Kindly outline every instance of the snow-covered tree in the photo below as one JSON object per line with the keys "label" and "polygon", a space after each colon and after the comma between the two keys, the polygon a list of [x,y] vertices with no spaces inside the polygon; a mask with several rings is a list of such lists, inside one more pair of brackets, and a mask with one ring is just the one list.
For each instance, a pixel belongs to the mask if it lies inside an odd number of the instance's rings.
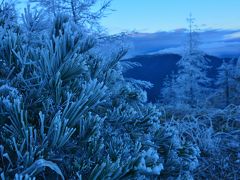
{"label": "snow-covered tree", "polygon": [[45,9],[45,13],[55,16],[60,13],[66,14],[70,16],[75,23],[79,24],[83,26],[87,26],[91,28],[95,28],[99,25],[98,23],[100,19],[104,16],[105,16],[105,11],[109,8],[111,0],[104,1],[100,0],[29,0],[29,2],[33,2],[36,3],[41,6]]}
{"label": "snow-covered tree", "polygon": [[236,82],[234,79],[234,65],[233,61],[227,62],[224,60],[222,64],[218,69],[218,74],[216,84],[218,92],[217,91],[217,96],[218,100],[215,105],[220,105],[227,106],[234,102],[233,101],[235,90]]}
{"label": "snow-covered tree", "polygon": [[236,87],[235,89],[236,91],[234,104],[239,105],[240,103],[240,99],[238,95],[240,92],[240,57],[236,60],[236,64],[234,70],[234,74],[233,76],[236,83],[235,82]]}
{"label": "snow-covered tree", "polygon": [[176,103],[187,105],[191,107],[196,107],[204,104],[207,96],[208,88],[211,82],[211,79],[207,77],[207,72],[208,68],[210,68],[208,64],[208,60],[203,52],[199,49],[198,45],[198,41],[196,32],[194,29],[194,20],[191,15],[188,20],[189,24],[189,30],[188,34],[187,41],[182,57],[177,64],[178,68],[179,68],[176,81],[177,85],[177,94]]}
{"label": "snow-covered tree", "polygon": [[175,103],[176,99],[176,93],[177,89],[176,84],[176,76],[174,72],[172,72],[171,75],[166,77],[163,83],[163,88],[161,90],[161,99],[162,99],[164,104],[167,105],[173,105]]}

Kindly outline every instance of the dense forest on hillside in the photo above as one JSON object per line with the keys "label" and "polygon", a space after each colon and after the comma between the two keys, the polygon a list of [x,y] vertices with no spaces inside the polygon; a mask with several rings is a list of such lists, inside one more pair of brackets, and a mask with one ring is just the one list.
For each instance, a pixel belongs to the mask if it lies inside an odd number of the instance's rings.
{"label": "dense forest on hillside", "polygon": [[[198,49],[194,39],[194,32],[190,29],[186,51],[177,62],[175,71],[167,76],[164,80],[159,78],[162,87],[159,93],[159,101],[155,103],[149,102],[147,98],[147,90],[153,87],[152,83],[125,75],[141,64],[124,57],[127,51],[124,45],[120,46],[118,42],[122,35],[110,36],[103,33],[99,22],[111,3],[107,1],[95,12],[91,8],[98,0],[75,0],[65,1],[31,0],[40,6],[37,10],[29,6],[25,8],[23,15],[19,16],[15,9],[15,4],[3,1],[0,6],[0,163],[0,179],[14,179],[19,180],[44,179],[147,179],[239,179],[240,175],[239,167],[240,163],[240,109],[239,102],[240,60],[222,61],[216,70],[216,78],[210,77],[208,71],[210,67],[208,57]],[[156,67],[160,71],[162,67]]]}

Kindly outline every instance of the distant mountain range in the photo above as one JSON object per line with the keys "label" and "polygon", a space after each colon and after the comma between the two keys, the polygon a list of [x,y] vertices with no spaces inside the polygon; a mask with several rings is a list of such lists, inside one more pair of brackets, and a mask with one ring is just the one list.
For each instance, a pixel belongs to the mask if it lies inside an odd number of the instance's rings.
{"label": "distant mountain range", "polygon": [[[150,102],[155,102],[158,100],[163,82],[167,75],[170,75],[172,71],[177,72],[177,68],[176,63],[180,60],[181,56],[176,54],[156,54],[152,55],[145,55],[137,56],[129,59],[127,60],[137,62],[142,64],[142,67],[137,67],[133,69],[132,69],[125,73],[125,77],[129,77],[143,80],[148,81],[154,84],[154,87],[148,90],[147,89],[148,94],[148,98]],[[216,78],[217,73],[217,69],[221,64],[223,60],[222,58],[206,55],[206,57],[210,60],[209,64],[211,68],[208,73],[209,77]]]}

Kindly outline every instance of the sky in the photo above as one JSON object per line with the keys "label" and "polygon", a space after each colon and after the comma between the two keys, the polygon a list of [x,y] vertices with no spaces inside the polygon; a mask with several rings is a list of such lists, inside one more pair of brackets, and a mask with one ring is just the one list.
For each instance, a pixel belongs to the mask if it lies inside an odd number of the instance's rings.
{"label": "sky", "polygon": [[240,15],[239,10],[240,4],[240,0],[113,0],[111,7],[114,11],[112,12],[105,18],[102,21],[103,26],[107,28],[110,33],[117,33],[123,31],[153,32],[162,31],[167,31],[187,27],[186,19],[191,12],[196,20],[196,23],[200,29],[240,29]]}
{"label": "sky", "polygon": [[188,26],[187,19],[191,13],[195,19],[195,23],[200,31],[199,35],[201,44],[199,48],[203,51],[211,55],[222,57],[235,57],[240,55],[240,14],[239,10],[240,4],[240,0],[113,0],[111,8],[116,11],[111,12],[107,17],[102,20],[102,25],[107,28],[110,34],[118,33],[124,31],[133,31],[138,32],[130,35],[130,41],[133,47],[130,51],[130,56],[145,54],[164,53],[176,53],[181,54],[183,46],[182,45],[186,36],[186,29]]}
{"label": "sky", "polygon": [[[110,8],[114,11],[109,11],[105,18],[104,17],[101,21],[102,26],[111,34],[123,32],[133,32],[128,38],[132,48],[129,51],[129,56],[132,56],[144,54],[165,53],[176,53],[181,54],[184,40],[186,36],[186,29],[188,25],[186,20],[191,13],[195,19],[195,23],[200,30],[200,49],[211,55],[223,57],[240,56],[240,13],[239,9],[240,5],[240,0],[113,0]],[[19,0],[23,3],[19,5],[20,8],[24,6],[27,0]]]}

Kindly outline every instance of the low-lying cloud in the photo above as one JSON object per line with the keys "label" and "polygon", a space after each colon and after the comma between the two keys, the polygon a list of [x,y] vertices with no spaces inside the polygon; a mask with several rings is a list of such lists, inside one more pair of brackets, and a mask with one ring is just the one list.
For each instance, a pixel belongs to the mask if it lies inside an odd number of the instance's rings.
{"label": "low-lying cloud", "polygon": [[[180,54],[182,53],[186,37],[187,37],[187,29],[178,29],[177,30],[166,32],[165,31],[153,33],[136,33],[129,36],[129,40],[132,44],[132,48],[130,51],[130,56],[140,55],[144,54],[167,53],[175,53]],[[200,46],[199,47],[201,50],[210,55],[221,57],[233,57],[240,56],[240,30],[222,30],[215,29],[211,30],[206,30],[198,33]]]}

